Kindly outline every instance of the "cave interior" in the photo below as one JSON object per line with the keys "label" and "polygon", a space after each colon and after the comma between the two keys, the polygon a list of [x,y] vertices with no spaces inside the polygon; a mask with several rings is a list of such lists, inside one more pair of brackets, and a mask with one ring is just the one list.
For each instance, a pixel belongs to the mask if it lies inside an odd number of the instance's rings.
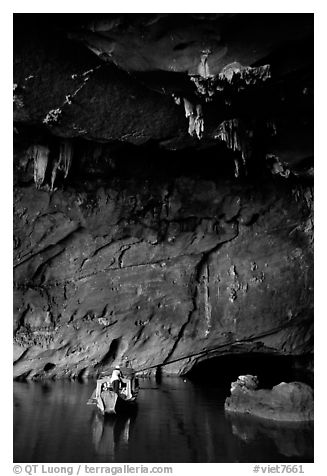
{"label": "cave interior", "polygon": [[[164,364],[161,372],[202,381],[215,374],[224,386],[243,372],[258,375],[263,387],[296,379],[313,384],[313,14],[215,14],[14,14],[14,377],[18,379],[75,378],[94,377],[111,366],[126,362],[137,370]],[[213,356],[205,350],[221,346],[225,348]],[[245,343],[241,352],[237,342]]]}

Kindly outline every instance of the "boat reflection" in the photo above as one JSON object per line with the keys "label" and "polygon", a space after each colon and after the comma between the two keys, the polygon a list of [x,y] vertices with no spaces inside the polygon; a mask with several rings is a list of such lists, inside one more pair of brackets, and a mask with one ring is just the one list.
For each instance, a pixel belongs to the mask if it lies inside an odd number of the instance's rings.
{"label": "boat reflection", "polygon": [[250,446],[256,443],[262,439],[269,439],[277,449],[279,453],[287,457],[305,457],[310,458],[313,454],[313,422],[279,422],[261,419],[248,415],[227,414],[226,416],[231,426],[232,433],[244,442]]}
{"label": "boat reflection", "polygon": [[92,439],[95,451],[100,456],[104,456],[111,459],[116,459],[117,454],[125,449],[127,450],[136,417],[136,413],[119,415],[102,415],[97,410],[94,414],[92,425]]}
{"label": "boat reflection", "polygon": [[219,388],[194,384],[173,378],[164,380],[160,385],[150,379],[142,381],[136,412],[104,418],[95,406],[87,406],[86,403],[94,387],[94,381],[85,383],[62,381],[50,382],[46,384],[14,382],[14,463],[104,463],[109,462],[130,463],[175,463],[280,462],[313,462],[313,431],[311,425],[286,425],[252,418],[225,414],[224,409],[226,391]]}

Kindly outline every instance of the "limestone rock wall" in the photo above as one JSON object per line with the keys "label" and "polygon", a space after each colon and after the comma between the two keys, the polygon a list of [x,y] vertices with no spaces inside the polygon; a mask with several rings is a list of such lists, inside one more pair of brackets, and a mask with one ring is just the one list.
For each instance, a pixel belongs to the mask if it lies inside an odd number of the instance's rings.
{"label": "limestone rock wall", "polygon": [[[95,375],[113,364],[129,361],[134,368],[140,369],[227,344],[223,352],[256,351],[295,355],[312,351],[313,277],[312,270],[312,191],[309,186],[278,180],[256,183],[223,179],[214,181],[180,177],[165,180],[125,179],[117,177],[100,186],[75,188],[70,186],[50,192],[28,183],[16,185],[14,192],[14,304],[14,376],[31,378],[88,376]],[[197,361],[209,356],[201,356],[178,361],[163,368],[164,373],[177,374],[187,372]],[[219,355],[219,350],[208,355]]]}

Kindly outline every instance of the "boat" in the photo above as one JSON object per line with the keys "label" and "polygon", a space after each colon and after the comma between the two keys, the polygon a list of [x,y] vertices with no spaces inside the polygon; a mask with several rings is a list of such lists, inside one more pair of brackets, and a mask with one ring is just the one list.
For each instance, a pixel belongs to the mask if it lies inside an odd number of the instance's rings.
{"label": "boat", "polygon": [[132,368],[120,368],[122,374],[121,383],[118,394],[114,392],[111,383],[111,376],[112,370],[101,375],[97,380],[96,388],[95,389],[87,403],[90,404],[96,404],[102,415],[112,415],[120,413],[125,413],[134,409],[139,389],[138,380],[135,376],[135,372]]}

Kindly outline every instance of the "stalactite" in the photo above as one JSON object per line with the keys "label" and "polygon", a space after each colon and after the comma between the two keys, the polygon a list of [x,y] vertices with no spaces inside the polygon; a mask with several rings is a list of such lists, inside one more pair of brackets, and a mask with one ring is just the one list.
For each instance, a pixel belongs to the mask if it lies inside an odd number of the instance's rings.
{"label": "stalactite", "polygon": [[195,128],[195,132],[197,136],[200,139],[202,137],[204,130],[204,121],[202,112],[202,108],[201,104],[199,104],[196,106],[196,110],[195,125],[194,123]]}
{"label": "stalactite", "polygon": [[[241,125],[239,119],[231,119],[221,123],[215,135],[215,138],[225,142],[227,147],[231,150],[235,152],[240,152],[245,173],[246,173],[246,164],[248,157],[247,145],[245,137],[245,131],[241,132]],[[240,173],[240,162],[238,158],[234,158],[235,170],[235,177],[239,177]]]}
{"label": "stalactite", "polygon": [[51,190],[52,192],[54,188],[54,184],[58,168],[58,164],[59,160],[57,162],[56,160],[53,166],[51,178]]}
{"label": "stalactite", "polygon": [[186,119],[194,114],[194,109],[192,103],[185,98],[183,98],[184,104],[185,114]]}
{"label": "stalactite", "polygon": [[34,145],[29,151],[34,161],[34,181],[38,190],[40,188],[44,181],[47,166],[48,162],[49,153],[49,149],[47,146],[39,145]]}
{"label": "stalactite", "polygon": [[188,133],[192,136],[196,135],[200,139],[202,138],[204,130],[204,122],[201,103],[194,107],[190,101],[185,98],[183,98],[184,103],[185,115],[189,120],[189,124]]}
{"label": "stalactite", "polygon": [[64,172],[64,178],[67,178],[71,165],[72,159],[73,149],[71,141],[67,140],[60,143],[60,150],[58,160],[56,160],[53,166],[51,180],[51,190],[55,189],[54,188],[54,184],[58,170]]}
{"label": "stalactite", "polygon": [[237,158],[235,158],[234,161],[234,162],[235,169],[234,174],[237,179],[240,175],[240,167],[239,162]]}
{"label": "stalactite", "polygon": [[208,62],[208,57],[211,52],[210,50],[203,50],[201,56],[200,63],[198,68],[198,72],[201,77],[206,79],[206,78],[210,77],[210,74]]}
{"label": "stalactite", "polygon": [[71,141],[67,140],[61,143],[60,148],[60,158],[59,162],[58,169],[63,171],[64,173],[64,178],[67,178],[71,165],[72,158],[72,154],[73,150]]}

